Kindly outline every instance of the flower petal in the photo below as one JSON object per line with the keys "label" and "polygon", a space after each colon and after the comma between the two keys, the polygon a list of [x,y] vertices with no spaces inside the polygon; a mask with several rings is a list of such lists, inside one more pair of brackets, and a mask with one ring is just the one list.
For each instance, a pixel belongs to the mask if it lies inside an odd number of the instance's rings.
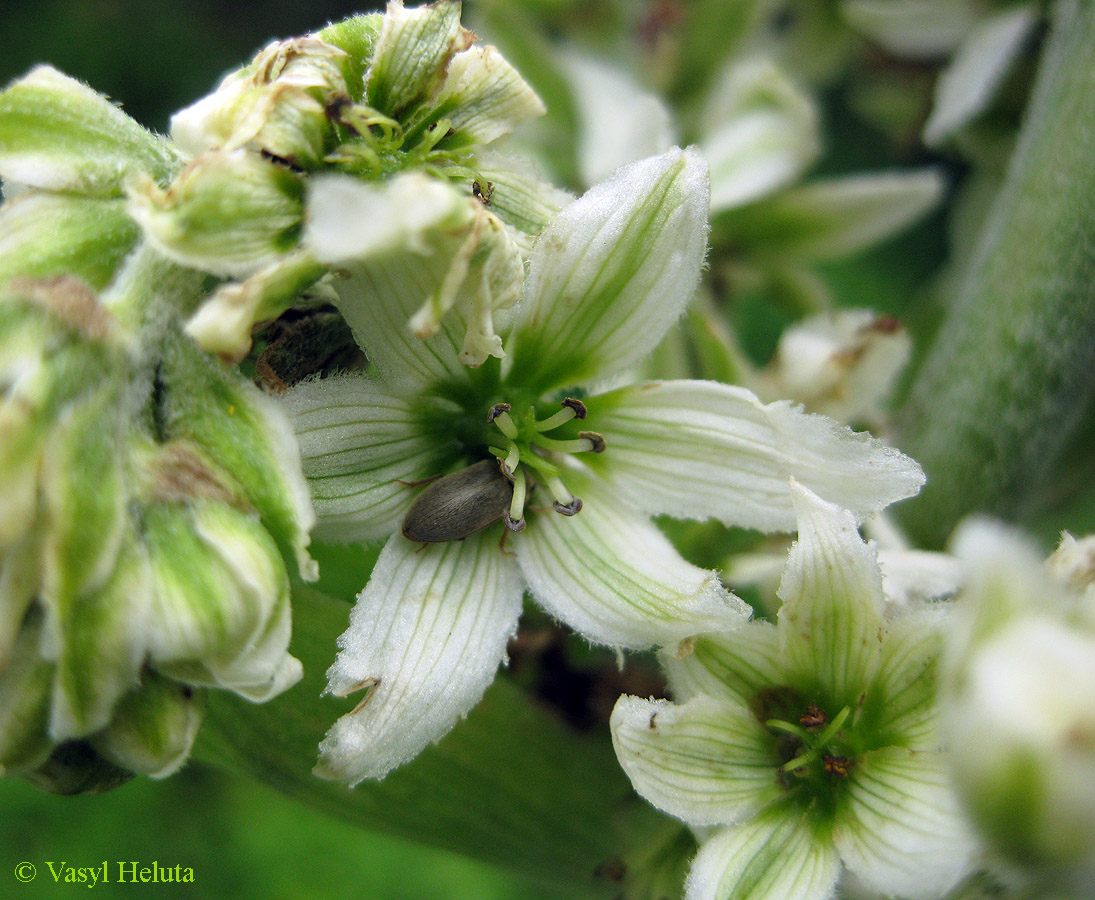
{"label": "flower petal", "polygon": [[651,351],[678,317],[695,290],[706,246],[708,195],[707,165],[697,151],[676,149],[623,167],[566,208],[543,230],[530,259],[530,269],[518,323],[507,348],[513,357],[510,381],[536,393],[605,376],[633,364]]}
{"label": "flower petal", "polygon": [[612,712],[610,726],[617,757],[638,793],[658,808],[694,826],[735,823],[780,796],[773,742],[747,708],[730,700],[699,696],[682,705],[663,700],[644,700],[630,695],[619,698]]}
{"label": "flower petal", "polygon": [[685,900],[826,900],[831,897],[840,871],[840,860],[830,842],[818,838],[812,830],[808,812],[797,816],[789,811],[779,810],[741,825],[725,828],[703,844],[692,865],[685,891]]}
{"label": "flower petal", "polygon": [[867,434],[856,433],[824,417],[805,414],[784,401],[765,405],[746,389],[711,382],[682,380],[646,383],[587,398],[588,422],[606,437],[608,451],[589,461],[622,495],[646,511],[688,518],[714,517],[726,523],[770,531],[795,529],[795,518],[786,480],[792,476],[815,492],[863,518],[894,501],[915,494],[925,479],[917,463]]}
{"label": "flower petal", "polygon": [[460,4],[448,2],[435,3],[407,10],[401,0],[389,0],[365,82],[366,96],[370,104],[388,115],[395,116],[415,102],[431,95],[442,80],[453,54],[466,48],[474,37],[460,26]]}
{"label": "flower petal", "polygon": [[525,256],[530,252],[539,233],[560,210],[574,199],[569,193],[547,182],[533,163],[523,158],[509,156],[487,150],[476,154],[472,167],[482,182],[492,185],[490,210],[509,227],[510,235]]}
{"label": "flower petal", "polygon": [[856,727],[876,730],[878,745],[895,745],[918,750],[933,750],[938,749],[937,670],[942,644],[941,622],[944,617],[935,611],[925,610],[903,615],[887,624],[878,673],[866,696]]}
{"label": "flower petal", "polygon": [[542,101],[494,46],[477,44],[455,55],[448,64],[445,81],[434,103],[440,108],[453,110],[449,113],[450,127],[456,132],[455,143],[489,143],[508,133],[525,121],[543,115],[546,110]]}
{"label": "flower petal", "polygon": [[365,701],[335,723],[321,744],[317,774],[355,784],[366,778],[379,778],[446,734],[478,701],[492,681],[520,615],[523,586],[517,566],[497,548],[497,534],[488,531],[459,542],[419,546],[395,534],[386,545],[352,613],[349,627],[339,640],[340,653],[328,673],[330,693],[341,697],[363,688],[372,688]]}
{"label": "flower petal", "polygon": [[592,184],[608,177],[619,167],[645,157],[663,153],[676,142],[671,115],[663,102],[655,95],[643,90],[625,71],[572,49],[564,49],[560,55],[561,69],[568,79],[580,118],[577,153],[581,176],[586,184]]}
{"label": "flower petal", "polygon": [[341,543],[382,539],[395,532],[415,494],[404,482],[413,482],[439,471],[437,443],[419,428],[412,404],[387,390],[374,379],[358,376],[344,376],[302,383],[280,397],[292,422],[300,448],[303,469],[311,488],[317,519],[314,535],[323,540]]}
{"label": "flower petal", "polygon": [[1033,3],[1010,8],[987,18],[971,32],[936,82],[933,110],[924,127],[924,142],[930,145],[937,145],[985,110],[1039,18]]}
{"label": "flower petal", "polygon": [[954,49],[975,25],[985,8],[981,0],[906,0],[898,4],[890,0],[843,0],[842,13],[850,25],[899,55],[918,57],[936,57]]}
{"label": "flower petal", "polygon": [[337,266],[349,276],[335,283],[340,310],[371,361],[390,383],[426,384],[465,377],[464,365],[480,365],[488,354],[501,356],[501,339],[494,331],[492,315],[516,302],[524,274],[520,253],[500,221],[469,195],[462,195],[448,184],[420,173],[407,173],[381,186],[367,185],[339,175],[316,179],[309,197],[310,220],[303,239],[321,261]]}
{"label": "flower petal", "polygon": [[593,642],[635,649],[670,643],[700,632],[730,630],[748,620],[748,607],[723,587],[716,572],[704,570],[684,561],[665,537],[646,517],[614,499],[608,491],[587,488],[578,492],[586,504],[573,518],[548,512],[537,515],[515,542],[519,562],[535,598],[553,615]]}
{"label": "flower petal", "polygon": [[771,622],[754,621],[739,629],[722,634],[706,634],[687,642],[675,653],[666,650],[660,656],[673,696],[679,699],[686,699],[700,694],[733,698],[747,707],[761,689],[784,684],[778,658],[776,628]]}
{"label": "flower petal", "polygon": [[805,688],[824,691],[827,701],[837,708],[844,705],[854,708],[873,674],[880,654],[882,583],[874,547],[862,541],[851,514],[821,499],[793,481],[791,491],[799,521],[798,539],[792,548],[778,594],[783,601],[778,620],[781,659],[793,668],[792,682]]}
{"label": "flower petal", "polygon": [[803,403],[809,411],[824,414],[843,422],[884,422],[884,404],[898,375],[907,363],[911,353],[911,339],[896,320],[861,309],[844,309],[811,316],[788,327],[781,336],[775,357],[761,373],[754,387],[764,399],[788,399]]}
{"label": "flower petal", "polygon": [[938,203],[942,196],[945,183],[940,172],[927,167],[921,170],[848,176],[817,181],[793,188],[749,206],[721,214],[717,226],[739,251],[773,258],[782,262],[788,258],[812,262],[847,255],[887,239],[919,219]]}
{"label": "flower petal", "polygon": [[845,793],[847,803],[834,827],[833,840],[845,864],[866,884],[884,894],[919,900],[943,896],[972,870],[976,845],[959,813],[956,798],[948,782],[944,759],[938,754],[888,747],[860,757],[851,773]]}
{"label": "flower petal", "polygon": [[706,113],[707,135],[700,143],[700,148],[711,164],[711,210],[715,212],[752,202],[792,182],[815,160],[820,150],[818,116],[814,103],[791,84],[770,60],[749,59],[735,65],[727,71]]}

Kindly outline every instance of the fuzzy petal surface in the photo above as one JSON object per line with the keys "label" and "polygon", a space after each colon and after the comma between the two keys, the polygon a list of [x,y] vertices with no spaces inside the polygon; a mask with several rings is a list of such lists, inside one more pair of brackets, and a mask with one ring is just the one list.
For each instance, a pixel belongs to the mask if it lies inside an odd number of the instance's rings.
{"label": "fuzzy petal surface", "polygon": [[834,829],[833,840],[845,864],[868,885],[882,893],[917,900],[942,897],[972,870],[977,846],[959,813],[956,796],[948,781],[946,761],[940,754],[887,747],[860,758],[849,779],[845,807]]}
{"label": "fuzzy petal surface", "polygon": [[707,164],[696,150],[677,149],[624,166],[561,211],[541,234],[529,262],[530,269],[515,331],[506,345],[513,357],[510,380],[542,393],[559,386],[604,378],[629,366],[648,354],[682,313],[697,285],[706,247],[708,196]]}
{"label": "fuzzy petal surface", "polygon": [[823,500],[793,481],[791,487],[799,522],[799,536],[791,551],[778,593],[782,601],[778,625],[781,658],[787,664],[792,682],[823,691],[833,704],[855,706],[878,665],[882,632],[882,581],[874,547],[862,541],[851,514]]}
{"label": "fuzzy petal surface", "polygon": [[714,382],[680,380],[639,384],[588,398],[589,421],[606,439],[609,451],[590,461],[618,492],[645,511],[695,519],[713,517],[726,523],[768,531],[794,531],[795,513],[786,484],[792,476],[812,491],[848,509],[861,518],[918,491],[925,478],[916,462],[867,434],[854,432],[825,417],[806,414],[786,402],[764,405],[748,390]]}
{"label": "fuzzy petal surface", "polygon": [[659,655],[674,697],[685,700],[701,694],[728,698],[747,706],[762,689],[782,684],[783,677],[778,658],[778,636],[774,624],[764,621],[754,621],[737,630],[720,634],[704,634],[684,643],[675,652],[669,647]]}
{"label": "fuzzy petal surface", "polygon": [[579,514],[568,518],[549,511],[537,516],[515,542],[518,559],[533,595],[546,610],[593,642],[623,648],[642,648],[670,643],[703,631],[722,631],[738,627],[748,619],[748,607],[723,587],[716,572],[698,568],[684,560],[665,537],[644,515],[615,500],[608,491],[581,491],[585,506]]}
{"label": "fuzzy petal surface", "polygon": [[412,403],[389,391],[375,379],[358,376],[344,376],[302,383],[281,397],[293,425],[301,451],[303,470],[310,485],[317,514],[316,536],[328,541],[341,542],[381,540],[396,531],[416,492],[404,482],[414,482],[432,473],[437,451],[434,441],[419,430]]}
{"label": "fuzzy petal surface", "polygon": [[830,843],[815,836],[807,813],[799,817],[774,814],[723,829],[703,844],[693,863],[686,885],[685,900],[826,900],[832,896],[840,871],[840,859]]}
{"label": "fuzzy petal surface", "polygon": [[328,673],[328,692],[341,697],[369,687],[367,698],[335,723],[321,743],[317,775],[356,784],[366,778],[379,778],[446,734],[479,700],[493,680],[521,611],[523,583],[514,561],[499,552],[497,534],[483,532],[464,541],[421,546],[396,535],[391,538],[378,559],[372,577],[353,610],[348,630],[339,639],[340,653]]}
{"label": "fuzzy petal surface", "polygon": [[772,742],[758,721],[745,707],[730,700],[699,696],[682,705],[663,700],[647,700],[625,695],[616,702],[610,724],[616,755],[638,793],[658,808],[694,826],[735,823],[778,797],[779,791]]}

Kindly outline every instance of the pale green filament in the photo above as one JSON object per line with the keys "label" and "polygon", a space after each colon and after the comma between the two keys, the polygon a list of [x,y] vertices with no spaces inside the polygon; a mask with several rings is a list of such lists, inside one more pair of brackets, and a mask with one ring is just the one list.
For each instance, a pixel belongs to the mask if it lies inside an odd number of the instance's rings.
{"label": "pale green filament", "polygon": [[799,725],[774,718],[765,722],[766,727],[774,731],[780,731],[795,737],[806,747],[805,751],[781,766],[781,771],[789,773],[804,767],[825,754],[831,741],[846,721],[852,710],[846,706],[833,718],[822,732],[815,735]]}
{"label": "pale green filament", "polygon": [[564,482],[566,467],[560,464],[562,455],[604,451],[604,437],[593,432],[580,432],[580,437],[563,439],[549,437],[547,433],[577,418],[585,418],[586,412],[580,401],[567,398],[560,410],[542,419],[537,419],[535,408],[530,406],[525,413],[513,415],[511,406],[502,402],[491,408],[488,420],[496,426],[503,439],[487,449],[502,461],[504,473],[513,480],[513,495],[508,516],[514,523],[522,521],[524,507],[529,492],[535,484],[541,484],[551,496],[556,511],[570,517],[582,509],[582,502],[569,490]]}

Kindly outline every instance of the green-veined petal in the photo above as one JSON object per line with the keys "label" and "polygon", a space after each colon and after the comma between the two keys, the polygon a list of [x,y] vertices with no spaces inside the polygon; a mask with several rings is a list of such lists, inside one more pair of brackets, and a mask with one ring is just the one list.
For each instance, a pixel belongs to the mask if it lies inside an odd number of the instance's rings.
{"label": "green-veined petal", "polygon": [[706,246],[708,197],[707,165],[695,149],[672,151],[625,166],[561,211],[542,232],[530,259],[530,270],[515,330],[506,345],[513,358],[509,379],[533,392],[605,377],[636,362],[653,349],[690,300],[698,280]]}
{"label": "green-veined petal", "polygon": [[335,542],[381,540],[396,531],[415,493],[407,484],[437,473],[438,448],[430,437],[420,430],[412,404],[385,389],[373,378],[346,376],[302,383],[281,397],[293,424],[301,452],[303,470],[310,484],[317,516],[316,537]]}
{"label": "green-veined petal", "polygon": [[703,844],[692,865],[685,892],[685,900],[826,900],[831,897],[840,871],[840,860],[831,844],[814,833],[809,812],[796,815],[786,810],[773,810],[770,814],[721,830]]}
{"label": "green-veined petal", "polygon": [[677,648],[668,648],[660,655],[674,698],[687,699],[703,693],[713,697],[731,697],[747,707],[761,690],[782,684],[784,680],[778,658],[778,638],[775,626],[767,621],[753,621],[740,629],[727,633],[701,635]]}
{"label": "green-veined petal", "polygon": [[624,497],[646,511],[696,519],[713,517],[727,523],[769,531],[794,529],[795,519],[786,479],[793,477],[818,494],[849,509],[860,519],[899,499],[915,494],[923,482],[923,473],[914,461],[866,434],[856,433],[824,417],[804,414],[786,402],[763,405],[746,389],[711,382],[682,380],[639,384],[585,399],[590,421],[607,440],[608,451],[589,461]]}
{"label": "green-veined petal", "polygon": [[972,870],[976,845],[958,810],[957,800],[948,780],[945,761],[941,754],[888,747],[860,757],[850,774],[844,797],[845,807],[839,811],[832,838],[845,864],[866,884],[884,894],[922,900],[943,896]]}
{"label": "green-veined petal", "polygon": [[665,537],[646,517],[613,497],[605,488],[573,483],[585,505],[577,515],[568,517],[549,511],[537,515],[513,543],[533,595],[547,610],[591,641],[618,647],[639,648],[667,644],[700,632],[728,630],[740,626],[748,619],[748,607],[723,587],[716,572],[701,569],[683,560]]}
{"label": "green-veined petal", "polygon": [[793,546],[778,592],[782,602],[778,624],[781,658],[790,668],[791,681],[807,690],[820,690],[835,707],[846,705],[854,708],[877,667],[882,633],[882,581],[874,547],[862,541],[851,513],[823,500],[793,481],[791,491],[799,523],[798,539]]}
{"label": "green-veined petal", "polygon": [[749,709],[730,700],[699,696],[682,705],[663,700],[647,700],[625,695],[616,702],[610,724],[614,747],[621,764],[638,793],[658,808],[694,826],[737,823],[780,795],[773,742]]}
{"label": "green-veined petal", "polygon": [[497,534],[488,531],[461,541],[420,546],[395,534],[381,553],[368,586],[359,596],[348,629],[339,640],[340,653],[328,673],[328,692],[343,697],[366,688],[366,699],[335,723],[321,745],[317,774],[355,784],[368,777],[378,778],[417,755],[427,744],[439,740],[475,705],[494,678],[520,614],[523,585],[517,566],[499,550]]}

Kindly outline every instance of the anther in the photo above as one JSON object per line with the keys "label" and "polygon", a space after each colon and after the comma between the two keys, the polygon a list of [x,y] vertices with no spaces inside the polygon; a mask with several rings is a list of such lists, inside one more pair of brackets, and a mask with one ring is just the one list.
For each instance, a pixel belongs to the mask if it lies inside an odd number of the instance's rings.
{"label": "anther", "polygon": [[577,419],[585,419],[587,415],[587,407],[578,399],[568,397],[563,400],[561,404],[562,406],[573,410]]}
{"label": "anther", "polygon": [[492,406],[488,412],[487,420],[488,424],[493,423],[498,416],[511,410],[511,404],[507,403],[499,403]]}
{"label": "anther", "polygon": [[582,508],[583,504],[581,498],[573,497],[571,501],[567,504],[563,504],[556,500],[553,503],[553,507],[556,512],[568,517],[576,515]]}
{"label": "anther", "polygon": [[526,526],[526,521],[523,517],[517,520],[513,520],[508,511],[503,513],[503,519],[507,529],[512,532],[518,533],[524,530]]}
{"label": "anther", "polygon": [[598,454],[604,452],[607,446],[605,438],[599,433],[591,431],[579,431],[578,438],[587,440],[591,443],[590,452]]}

